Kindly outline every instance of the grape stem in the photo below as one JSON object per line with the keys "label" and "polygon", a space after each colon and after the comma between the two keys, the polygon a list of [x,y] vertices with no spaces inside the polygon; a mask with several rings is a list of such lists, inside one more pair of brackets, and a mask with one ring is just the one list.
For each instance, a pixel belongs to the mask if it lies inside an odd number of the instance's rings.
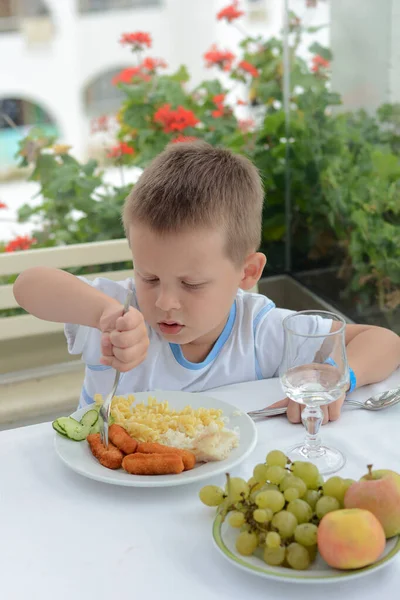
{"label": "grape stem", "polygon": [[367,466],[368,472],[366,476],[365,475],[365,479],[372,480],[373,478],[372,470],[373,466],[372,464],[368,464]]}

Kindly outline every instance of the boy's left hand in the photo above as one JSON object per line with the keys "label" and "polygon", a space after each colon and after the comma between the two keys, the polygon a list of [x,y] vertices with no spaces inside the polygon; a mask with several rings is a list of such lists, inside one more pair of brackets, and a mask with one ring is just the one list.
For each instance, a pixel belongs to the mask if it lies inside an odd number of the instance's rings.
{"label": "boy's left hand", "polygon": [[[301,414],[305,406],[286,398],[269,406],[268,408],[275,408],[288,407],[286,413],[288,420],[292,423],[301,423]],[[328,405],[320,406],[324,416],[322,424],[325,424],[330,421],[335,421],[340,417],[341,411],[345,398],[345,394],[336,401]]]}

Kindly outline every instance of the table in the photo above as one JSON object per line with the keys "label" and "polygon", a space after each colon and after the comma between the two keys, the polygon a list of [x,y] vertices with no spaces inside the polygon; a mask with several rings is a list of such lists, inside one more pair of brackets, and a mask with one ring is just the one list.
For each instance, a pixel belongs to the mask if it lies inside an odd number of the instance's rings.
{"label": "table", "polygon": [[[338,597],[338,584],[302,585],[274,582],[244,573],[230,565],[213,546],[211,529],[214,511],[200,504],[196,496],[203,483],[167,489],[137,489],[110,486],[82,478],[63,465],[53,450],[53,432],[49,423],[1,432],[0,437],[0,597],[5,600],[85,600],[135,599],[160,600],[229,600],[237,598],[319,600],[332,600]],[[400,404],[386,411],[375,413],[346,407],[339,421],[324,426],[322,432],[324,441],[342,449],[349,460],[341,475],[359,478],[371,461],[375,467],[400,470],[399,428],[400,424]],[[362,579],[340,583],[340,595],[345,600],[375,600],[380,597],[390,600],[397,598],[400,585],[400,556],[387,567]],[[254,465],[265,457],[268,451],[275,448],[284,449],[304,436],[303,426],[290,424],[284,416],[258,422],[259,441],[253,455],[235,470],[235,474],[248,477]],[[282,397],[279,381],[274,379],[219,388],[209,394],[248,410],[271,404]],[[353,398],[363,400],[373,393],[400,386],[400,369],[384,382],[355,391]],[[221,483],[223,478],[216,477],[211,483]]]}

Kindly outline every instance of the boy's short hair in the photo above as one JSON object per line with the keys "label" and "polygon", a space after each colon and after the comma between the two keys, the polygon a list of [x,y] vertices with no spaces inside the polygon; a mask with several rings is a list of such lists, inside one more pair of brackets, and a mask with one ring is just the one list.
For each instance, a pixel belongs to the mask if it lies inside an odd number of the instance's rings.
{"label": "boy's short hair", "polygon": [[156,157],[144,171],[126,200],[123,211],[124,230],[129,238],[129,226],[135,222],[144,224],[160,234],[176,232],[192,228],[211,227],[221,227],[227,234],[226,252],[228,257],[238,264],[242,263],[248,253],[258,249],[261,239],[261,224],[264,193],[258,170],[249,160],[226,149],[213,147],[203,141],[171,144]]}

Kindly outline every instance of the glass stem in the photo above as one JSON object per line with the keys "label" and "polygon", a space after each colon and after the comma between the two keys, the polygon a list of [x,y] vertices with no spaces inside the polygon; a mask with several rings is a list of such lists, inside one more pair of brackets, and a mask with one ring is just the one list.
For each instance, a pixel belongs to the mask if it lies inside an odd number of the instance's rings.
{"label": "glass stem", "polygon": [[321,447],[320,438],[318,434],[323,420],[323,414],[319,406],[312,407],[310,406],[306,406],[302,413],[302,422],[306,429],[306,435],[304,444],[303,453],[310,458],[315,458],[324,454],[324,450]]}

